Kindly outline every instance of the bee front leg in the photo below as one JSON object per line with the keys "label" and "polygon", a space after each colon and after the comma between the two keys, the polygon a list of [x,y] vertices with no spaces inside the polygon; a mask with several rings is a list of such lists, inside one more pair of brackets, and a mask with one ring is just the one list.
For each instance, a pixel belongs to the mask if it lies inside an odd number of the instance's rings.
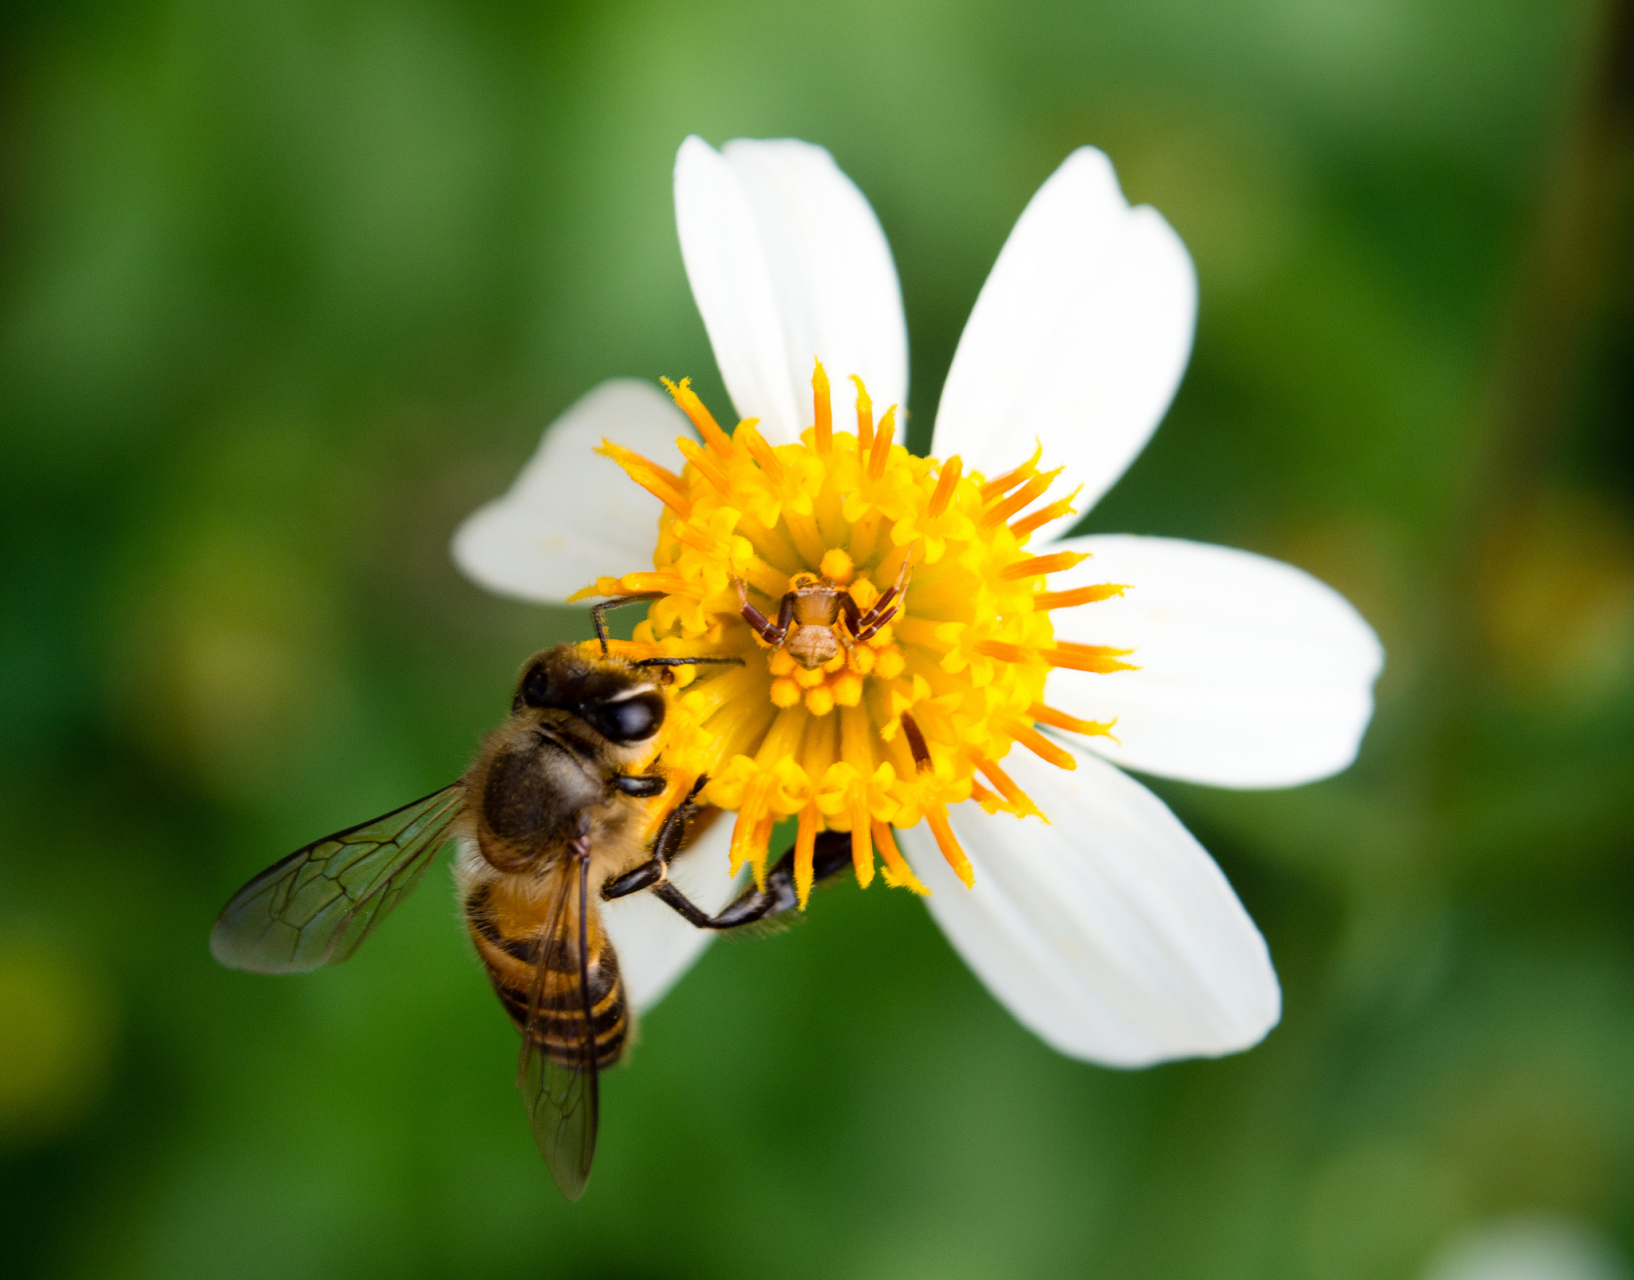
{"label": "bee front leg", "polygon": [[[729,930],[783,914],[799,905],[794,870],[794,850],[790,848],[766,874],[764,889],[753,886],[713,916],[702,911],[670,881],[664,880],[652,886],[652,892],[695,927],[716,930]],[[850,832],[824,831],[817,834],[813,852],[813,882],[827,879],[853,863]]]}

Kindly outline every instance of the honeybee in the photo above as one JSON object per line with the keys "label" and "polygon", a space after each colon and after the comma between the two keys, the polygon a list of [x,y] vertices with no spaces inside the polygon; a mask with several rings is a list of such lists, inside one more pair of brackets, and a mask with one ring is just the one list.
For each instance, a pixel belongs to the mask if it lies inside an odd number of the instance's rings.
{"label": "honeybee", "polygon": [[[469,933],[503,1007],[523,1036],[518,1078],[537,1145],[564,1195],[577,1200],[590,1173],[597,1133],[599,1072],[621,1060],[633,1022],[615,952],[600,919],[597,901],[650,890],[697,927],[726,930],[785,911],[795,904],[791,851],[768,873],[764,889],[750,888],[715,916],[698,909],[666,875],[669,863],[714,812],[697,803],[705,778],[660,822],[648,848],[643,845],[669,782],[654,754],[675,666],[738,660],[668,657],[637,661],[609,652],[604,610],[651,596],[631,596],[598,605],[592,613],[602,650],[597,656],[568,643],[536,654],[523,666],[507,720],[484,741],[471,768],[457,781],[388,814],[309,844],[250,880],[225,906],[211,934],[211,951],[222,965],[258,973],[298,973],[345,961],[422,876],[449,839],[456,841],[455,883]],[[830,875],[849,861],[848,840],[819,841],[817,873]]]}

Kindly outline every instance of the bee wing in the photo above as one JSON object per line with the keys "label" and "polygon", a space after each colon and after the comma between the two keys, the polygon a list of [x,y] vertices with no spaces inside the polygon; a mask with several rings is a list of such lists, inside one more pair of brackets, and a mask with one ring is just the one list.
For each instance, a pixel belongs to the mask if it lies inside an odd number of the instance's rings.
{"label": "bee wing", "polygon": [[463,801],[462,783],[457,782],[372,821],[338,832],[303,848],[254,877],[224,907],[211,933],[211,953],[226,967],[256,972],[279,973],[302,972],[348,959],[377,924],[415,886],[446,840]]}
{"label": "bee wing", "polygon": [[[562,1193],[572,1202],[581,1197],[592,1166],[599,1118],[599,1069],[591,1006],[587,942],[588,858],[566,863],[558,874],[539,952],[517,1077],[535,1141]],[[577,897],[577,912],[570,908]]]}

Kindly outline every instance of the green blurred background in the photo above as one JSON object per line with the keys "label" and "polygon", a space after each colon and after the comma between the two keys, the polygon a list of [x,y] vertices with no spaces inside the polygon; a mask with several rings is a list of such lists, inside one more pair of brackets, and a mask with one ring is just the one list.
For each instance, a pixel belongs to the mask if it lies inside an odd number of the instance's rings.
{"label": "green blurred background", "polygon": [[[1574,0],[920,0],[508,3],[503,0],[12,0],[0,18],[0,557],[0,1269],[6,1276],[119,1277],[1409,1277],[1481,1224],[1545,1214],[1626,1255],[1634,1240],[1634,490],[1629,9]],[[1283,1025],[1245,1056],[1120,1074],[1054,1056],[985,995],[908,894],[837,887],[786,935],[719,944],[648,1020],[633,1063],[607,1080],[598,1171],[582,1203],[563,1204],[532,1146],[513,1084],[515,1038],[467,947],[443,870],[343,969],[282,981],[221,971],[205,949],[213,913],[245,876],[297,845],[448,781],[505,709],[514,669],[532,649],[587,632],[585,615],[493,599],[457,577],[445,550],[456,521],[507,484],[554,415],[605,376],[693,375],[719,412],[728,409],[677,254],[668,183],[684,133],[803,137],[826,144],[874,202],[898,257],[912,336],[914,440],[922,449],[962,321],[1025,199],[1074,145],[1105,147],[1133,198],[1157,204],[1195,253],[1203,297],[1191,373],[1154,444],[1085,526],[1219,540],[1285,557],[1341,587],[1377,626],[1391,655],[1361,763],[1338,780],[1281,793],[1157,786],[1219,859],[1267,936],[1287,993]]]}

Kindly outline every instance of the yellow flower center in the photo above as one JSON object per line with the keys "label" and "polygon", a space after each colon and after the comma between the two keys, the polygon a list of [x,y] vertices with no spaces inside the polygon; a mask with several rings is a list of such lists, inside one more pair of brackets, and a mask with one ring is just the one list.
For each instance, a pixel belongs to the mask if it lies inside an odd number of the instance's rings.
{"label": "yellow flower center", "polygon": [[999,764],[1016,743],[1065,770],[1076,767],[1073,756],[1037,730],[1038,723],[1085,734],[1107,734],[1112,726],[1069,717],[1043,703],[1045,679],[1054,666],[1099,672],[1128,669],[1123,650],[1055,641],[1049,611],[1122,594],[1119,583],[1050,592],[1045,577],[1087,558],[1076,552],[1030,555],[1025,546],[1034,529],[1071,511],[1073,494],[1024,514],[1059,474],[1038,470],[1039,454],[994,480],[963,470],[960,458],[919,458],[894,441],[895,407],[875,425],[870,400],[859,378],[856,433],[833,431],[828,378],[819,362],[814,375],[814,424],[797,444],[770,446],[748,419],[728,436],[685,382],[667,387],[704,439],[677,441],[686,464],[679,475],[607,441],[601,449],[664,503],[652,571],[603,578],[574,598],[663,592],[623,650],[639,657],[663,655],[737,658],[742,666],[679,667],[661,753],[670,775],[665,810],[705,776],[707,803],[737,814],[730,851],[734,873],[746,861],[763,881],[771,831],[778,821],[797,817],[795,872],[802,907],[810,888],[815,837],[823,828],[849,832],[858,883],[869,885],[879,853],[886,882],[926,893],[897,849],[891,831],[927,821],[945,858],[968,885],[973,873],[947,821],[947,805],[974,798],[991,812],[1044,817]]}

